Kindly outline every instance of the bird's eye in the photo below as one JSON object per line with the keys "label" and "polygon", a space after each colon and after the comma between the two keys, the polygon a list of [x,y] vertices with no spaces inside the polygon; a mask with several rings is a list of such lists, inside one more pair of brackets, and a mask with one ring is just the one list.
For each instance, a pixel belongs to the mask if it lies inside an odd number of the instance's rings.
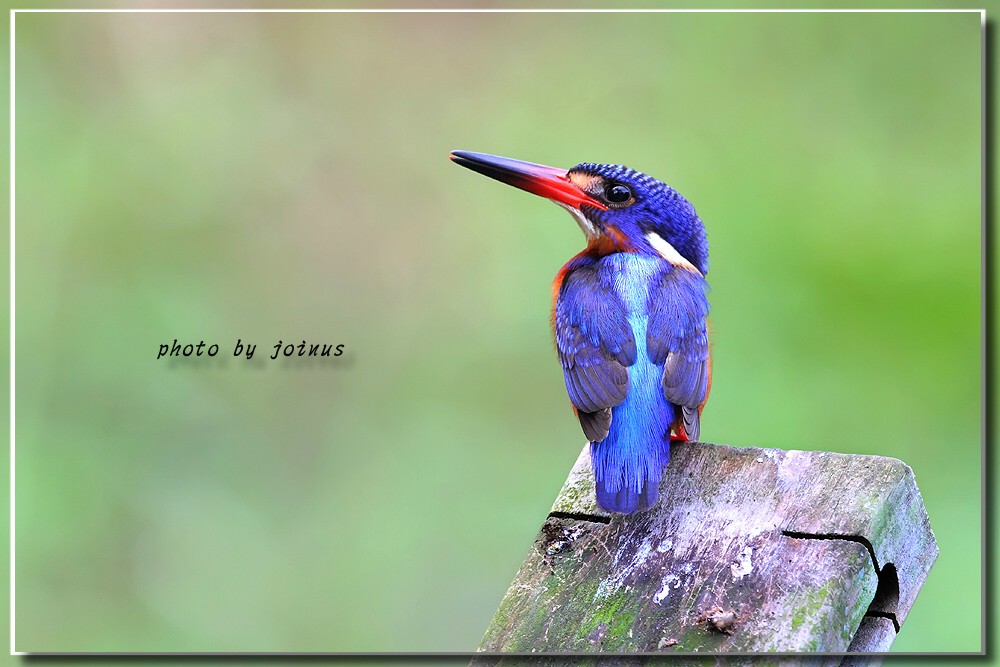
{"label": "bird's eye", "polygon": [[627,186],[619,184],[611,184],[606,187],[605,192],[605,197],[609,202],[618,204],[626,202],[632,198],[632,192]]}

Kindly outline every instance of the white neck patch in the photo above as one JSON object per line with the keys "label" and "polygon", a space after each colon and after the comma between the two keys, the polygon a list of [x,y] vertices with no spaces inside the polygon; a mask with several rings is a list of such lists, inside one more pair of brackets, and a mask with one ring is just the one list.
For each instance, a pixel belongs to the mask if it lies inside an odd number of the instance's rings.
{"label": "white neck patch", "polygon": [[599,231],[585,216],[580,210],[574,207],[554,200],[550,200],[570,213],[588,239],[595,238],[601,235]]}
{"label": "white neck patch", "polygon": [[646,236],[647,240],[656,252],[664,259],[673,265],[688,271],[694,272],[700,275],[700,271],[686,259],[668,242],[655,232],[649,232]]}

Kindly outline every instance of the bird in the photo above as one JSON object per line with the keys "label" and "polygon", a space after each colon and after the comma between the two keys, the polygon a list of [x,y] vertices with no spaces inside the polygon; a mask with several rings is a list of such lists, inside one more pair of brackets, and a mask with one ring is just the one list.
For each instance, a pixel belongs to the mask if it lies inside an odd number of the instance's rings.
{"label": "bird", "polygon": [[582,163],[567,170],[488,154],[458,150],[450,152],[451,161],[491,178],[552,201],[570,213],[586,237],[586,246],[560,269],[553,282],[551,324],[568,396],[589,444],[598,506],[608,512],[625,515],[648,510],[656,504],[662,473],[669,461],[671,441],[698,441],[702,414],[711,386],[711,364],[708,328],[708,241],[704,226],[690,202],[664,182],[620,164]]}

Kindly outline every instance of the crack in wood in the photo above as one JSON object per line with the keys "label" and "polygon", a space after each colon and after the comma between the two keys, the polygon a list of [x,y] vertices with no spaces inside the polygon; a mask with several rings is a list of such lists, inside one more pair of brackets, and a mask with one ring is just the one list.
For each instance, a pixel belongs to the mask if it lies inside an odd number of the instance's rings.
{"label": "crack in wood", "polygon": [[873,617],[886,618],[892,622],[896,633],[900,632],[900,626],[895,614],[891,612],[879,611],[873,611],[869,610],[865,615],[867,617]]}
{"label": "crack in wood", "polygon": [[796,539],[843,540],[859,543],[864,546],[869,554],[878,579],[877,591],[864,616],[887,618],[892,622],[897,634],[900,630],[900,625],[894,612],[884,607],[893,607],[898,603],[899,593],[898,575],[895,566],[891,563],[887,563],[884,568],[880,567],[871,541],[861,535],[830,533],[809,533],[796,531],[782,530],[781,535]]}
{"label": "crack in wood", "polygon": [[881,571],[872,543],[866,538],[860,535],[829,533],[811,533],[783,530],[780,532],[784,536],[799,539],[838,540],[843,540],[855,542],[861,544],[867,549],[877,574]]}
{"label": "crack in wood", "polygon": [[584,521],[595,523],[608,524],[612,521],[610,517],[594,514],[557,511],[549,512],[548,518],[565,519]]}

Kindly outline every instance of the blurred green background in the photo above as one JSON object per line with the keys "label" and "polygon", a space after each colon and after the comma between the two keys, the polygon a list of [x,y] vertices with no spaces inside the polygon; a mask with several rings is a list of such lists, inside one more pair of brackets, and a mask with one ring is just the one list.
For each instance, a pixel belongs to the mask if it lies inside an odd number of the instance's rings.
{"label": "blurred green background", "polygon": [[[980,434],[979,16],[949,14],[17,15],[17,648],[21,650],[467,651],[474,649],[584,441],[568,405],[548,331],[549,283],[561,264],[584,243],[572,219],[549,204],[450,165],[447,152],[459,147],[568,167],[580,161],[622,162],[665,180],[693,201],[711,240],[715,380],[702,438],[728,444],[880,454],[902,458],[914,468],[942,553],[893,649],[908,651],[975,651],[980,646]],[[304,339],[347,344],[345,357],[327,364],[267,360],[274,342]],[[204,363],[155,361],[158,344],[174,340],[219,342],[221,356]],[[236,338],[258,343],[256,364],[229,357]]]}

